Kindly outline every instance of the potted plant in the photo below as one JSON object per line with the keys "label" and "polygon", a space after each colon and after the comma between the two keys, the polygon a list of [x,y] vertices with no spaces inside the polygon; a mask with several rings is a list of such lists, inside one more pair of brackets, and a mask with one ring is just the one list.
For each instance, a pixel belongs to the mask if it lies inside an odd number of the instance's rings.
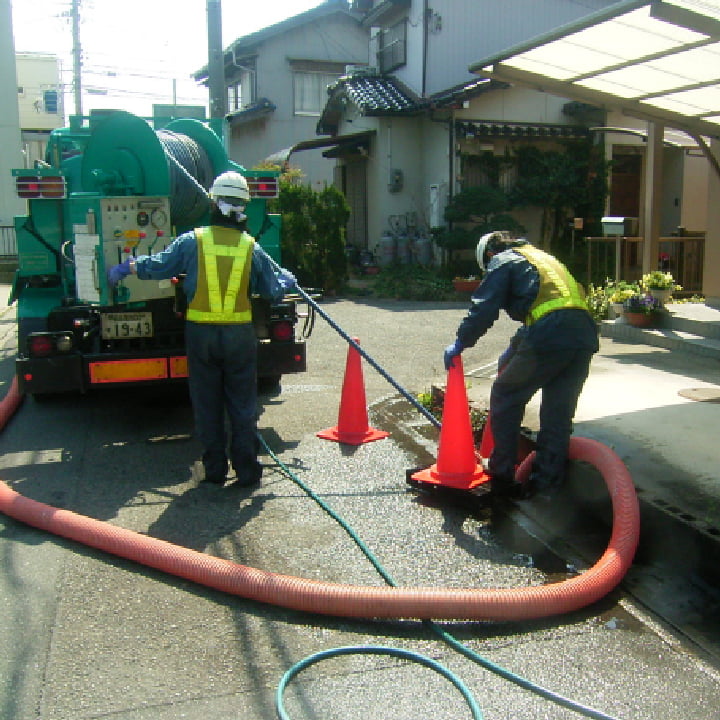
{"label": "potted plant", "polygon": [[651,295],[638,293],[631,296],[623,302],[624,316],[629,324],[636,327],[652,327],[656,325],[658,319],[661,306],[659,302]]}
{"label": "potted plant", "polygon": [[639,286],[633,283],[628,283],[624,281],[620,281],[616,283],[612,282],[608,283],[607,289],[608,295],[608,301],[612,308],[616,317],[621,317],[624,313],[624,302],[634,296],[640,294],[640,290]]}
{"label": "potted plant", "polygon": [[480,283],[481,279],[479,276],[471,275],[469,276],[457,276],[453,278],[452,283],[455,290],[460,293],[473,293]]}
{"label": "potted plant", "polygon": [[641,288],[651,295],[662,305],[668,302],[674,291],[682,290],[681,286],[676,284],[674,279],[671,273],[659,270],[655,270],[642,276],[641,283]]}

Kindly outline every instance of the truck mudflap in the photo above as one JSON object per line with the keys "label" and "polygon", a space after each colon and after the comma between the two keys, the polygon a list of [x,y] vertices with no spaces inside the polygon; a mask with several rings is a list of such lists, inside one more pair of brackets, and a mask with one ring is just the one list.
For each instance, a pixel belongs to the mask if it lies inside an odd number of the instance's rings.
{"label": "truck mudflap", "polygon": [[[92,355],[71,354],[40,358],[17,358],[16,367],[20,392],[32,395],[39,395],[66,392],[84,392],[92,388],[126,385],[153,384],[185,380],[188,374],[186,356],[181,353],[153,355],[104,354]],[[258,377],[277,379],[282,375],[306,371],[306,347],[304,341],[280,342],[260,341],[258,345]]]}
{"label": "truck mudflap", "polygon": [[258,377],[277,378],[282,375],[302,372],[306,372],[306,346],[305,341],[295,341],[283,343],[273,342],[259,342],[257,363],[258,371]]}
{"label": "truck mudflap", "polygon": [[20,393],[31,395],[41,395],[62,392],[74,392],[83,391],[85,387],[82,356],[78,354],[55,356],[47,358],[39,358],[19,357],[16,361],[16,372],[18,380],[18,389]]}

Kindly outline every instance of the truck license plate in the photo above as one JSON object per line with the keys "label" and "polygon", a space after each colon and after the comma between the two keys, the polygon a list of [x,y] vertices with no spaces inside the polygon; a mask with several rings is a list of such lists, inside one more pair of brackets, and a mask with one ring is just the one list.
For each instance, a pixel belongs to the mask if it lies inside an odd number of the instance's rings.
{"label": "truck license plate", "polygon": [[144,337],[151,337],[153,333],[152,313],[148,312],[142,312],[138,313],[119,313],[103,314],[101,317],[102,335],[103,339],[111,340]]}

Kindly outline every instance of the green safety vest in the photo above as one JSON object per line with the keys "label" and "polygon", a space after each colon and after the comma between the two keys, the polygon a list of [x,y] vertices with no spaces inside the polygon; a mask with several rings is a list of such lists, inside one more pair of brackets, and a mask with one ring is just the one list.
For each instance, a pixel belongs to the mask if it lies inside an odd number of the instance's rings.
{"label": "green safety vest", "polygon": [[198,258],[198,272],[196,292],[188,307],[186,319],[198,323],[235,324],[252,322],[252,313],[248,290],[250,281],[252,254],[255,241],[249,234],[228,227],[198,227],[194,231],[197,240]]}
{"label": "green safety vest", "polygon": [[554,257],[534,247],[525,245],[511,248],[522,255],[537,268],[540,278],[540,288],[537,296],[530,308],[525,320],[526,325],[531,325],[541,318],[549,313],[559,309],[575,308],[588,310],[583,289],[572,276],[564,265]]}

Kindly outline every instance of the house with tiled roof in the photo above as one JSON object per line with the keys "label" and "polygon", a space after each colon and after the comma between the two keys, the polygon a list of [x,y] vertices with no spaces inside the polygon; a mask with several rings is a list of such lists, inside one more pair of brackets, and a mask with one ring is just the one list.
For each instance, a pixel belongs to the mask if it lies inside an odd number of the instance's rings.
{"label": "house with tiled roof", "polygon": [[[327,101],[317,125],[318,139],[297,145],[296,150],[334,142],[324,156],[337,160],[336,179],[353,209],[347,240],[358,248],[373,251],[379,261],[425,259],[432,228],[449,226],[443,215],[448,202],[464,189],[487,182],[487,164],[495,158],[501,168],[498,184],[510,189],[518,178],[518,150],[532,146],[540,151],[566,153],[570,144],[582,141],[596,145],[611,163],[610,189],[605,214],[630,218],[628,227],[643,214],[641,188],[645,170],[647,129],[643,122],[544,91],[479,77],[468,69],[481,58],[491,57],[609,10],[621,0],[475,0],[354,0],[351,7],[362,14],[362,23],[369,33],[369,67],[353,68],[330,86]],[[701,231],[705,214],[695,211],[694,198],[704,196],[708,164],[688,150],[687,143],[665,130],[664,164],[668,168],[663,185],[663,234],[671,235],[680,225]],[[513,214],[531,240],[542,243],[547,235],[547,208],[529,205],[513,208]],[[571,216],[554,220],[570,246],[587,233],[588,222]],[[594,244],[596,269],[602,257],[608,277],[618,270],[611,246],[603,242]],[[629,243],[622,270],[640,273],[636,245]],[[684,271],[689,285],[699,264],[686,262]],[[431,242],[432,258],[440,260],[443,253]],[[685,262],[678,254],[678,268]]]}
{"label": "house with tiled roof", "polygon": [[[238,37],[223,53],[224,79],[227,90],[226,136],[229,157],[249,169],[282,154],[283,150],[315,136],[317,123],[327,99],[326,87],[345,74],[347,66],[368,65],[368,29],[362,26],[359,13],[351,11],[346,0],[328,0],[316,7],[255,32]],[[334,181],[334,163],[323,157],[321,149],[311,148],[292,157],[292,166],[302,171],[304,180],[318,189]],[[193,75],[198,82],[208,82],[208,66]]]}

